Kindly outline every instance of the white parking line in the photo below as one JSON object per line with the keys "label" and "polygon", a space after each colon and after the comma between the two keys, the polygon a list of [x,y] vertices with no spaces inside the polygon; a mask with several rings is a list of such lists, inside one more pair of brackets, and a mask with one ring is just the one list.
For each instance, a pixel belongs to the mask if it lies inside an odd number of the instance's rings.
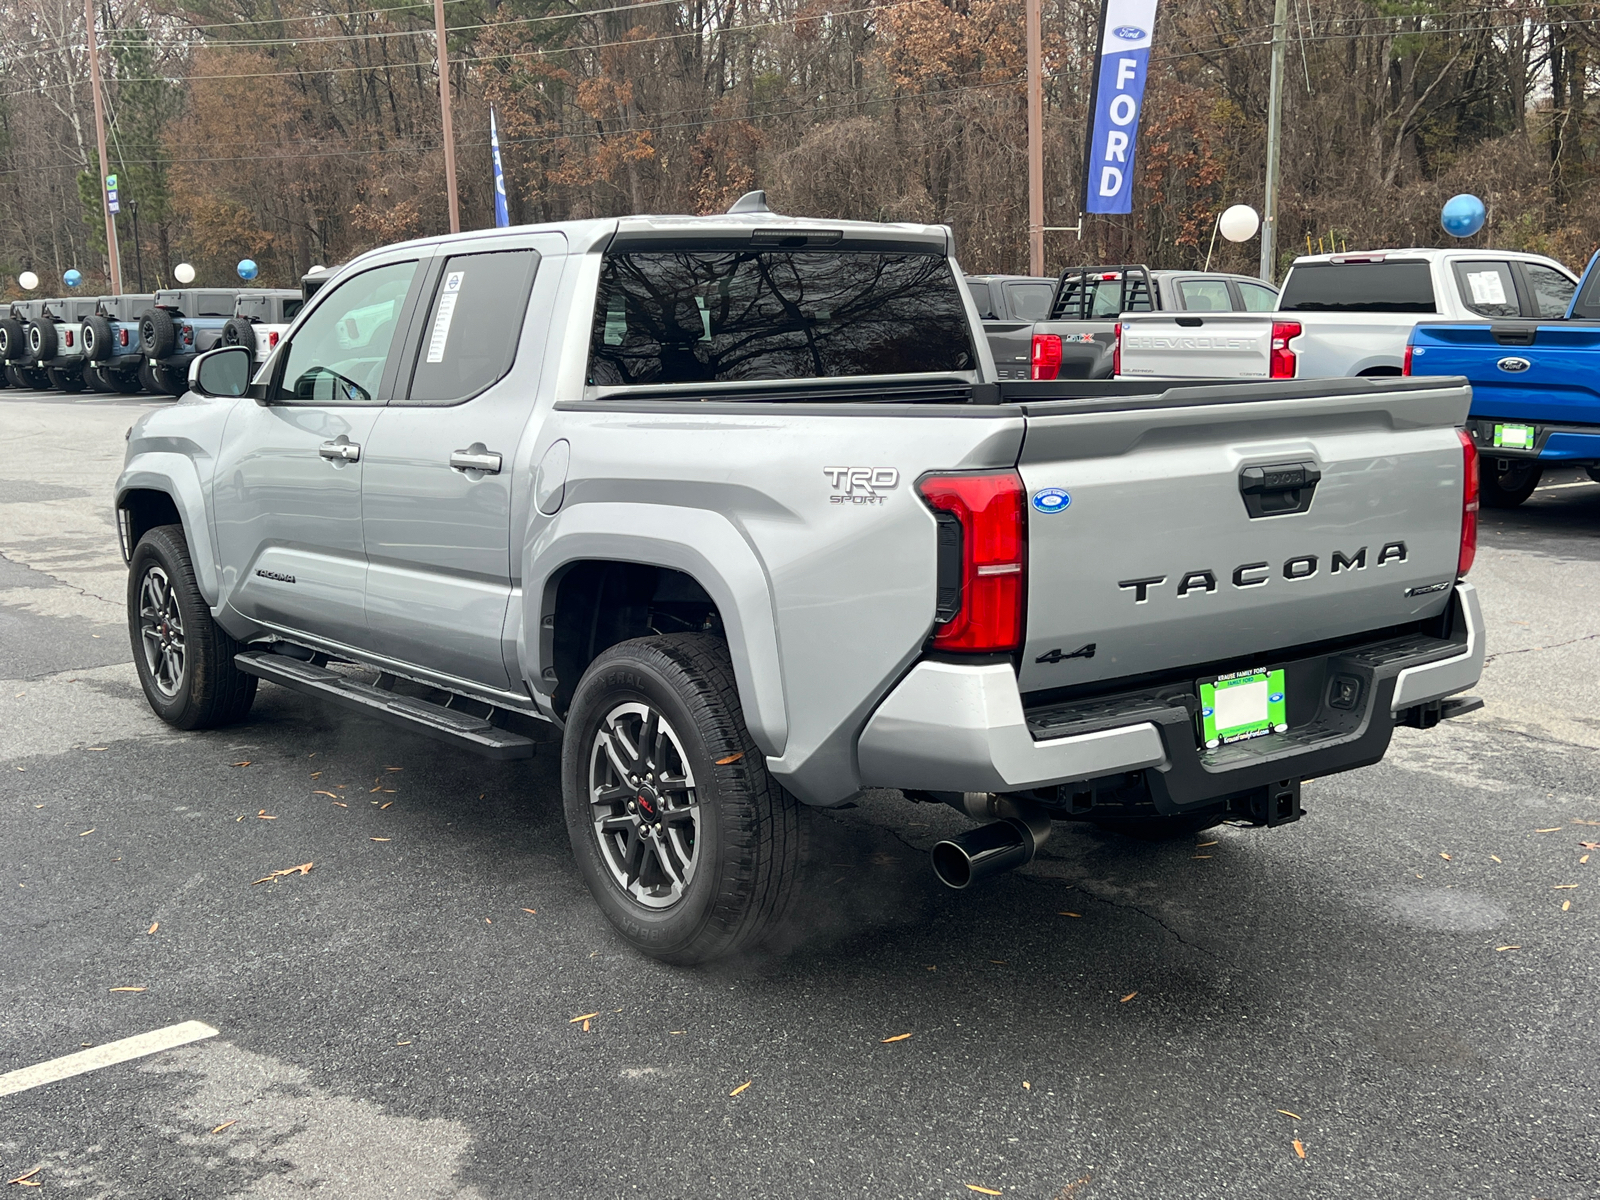
{"label": "white parking line", "polygon": [[191,1021],[134,1036],[0,1075],[0,1097],[24,1091],[42,1085],[218,1035],[217,1029],[197,1021]]}
{"label": "white parking line", "polygon": [[1566,483],[1542,485],[1535,489],[1539,491],[1552,490],[1557,490],[1578,487],[1592,487],[1597,485],[1592,481],[1578,481]]}

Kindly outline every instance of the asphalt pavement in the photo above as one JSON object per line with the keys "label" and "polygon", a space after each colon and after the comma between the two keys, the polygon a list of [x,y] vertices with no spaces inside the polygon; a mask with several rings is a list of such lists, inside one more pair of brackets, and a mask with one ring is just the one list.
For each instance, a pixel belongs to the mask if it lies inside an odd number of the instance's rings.
{"label": "asphalt pavement", "polygon": [[1576,472],[1554,473],[1521,510],[1487,514],[1476,569],[1491,638],[1482,712],[1426,732],[1401,729],[1382,765],[1306,784],[1304,820],[1272,831],[1227,827],[1161,846],[1065,824],[1025,871],[955,894],[932,879],[925,851],[963,818],[886,792],[815,818],[807,903],[774,950],[697,971],[663,967],[621,945],[589,899],[566,848],[554,752],[521,764],[491,764],[264,684],[245,724],[199,735],[173,732],[149,713],[133,673],[109,494],[128,425],[151,401],[0,395],[0,1075],[193,1020],[216,1036],[0,1097],[0,1178],[21,1194],[141,1198],[910,1197],[1105,1200],[1157,1197],[1479,1197],[1559,1200],[1600,1195],[1596,981],[1600,827],[1600,487]]}

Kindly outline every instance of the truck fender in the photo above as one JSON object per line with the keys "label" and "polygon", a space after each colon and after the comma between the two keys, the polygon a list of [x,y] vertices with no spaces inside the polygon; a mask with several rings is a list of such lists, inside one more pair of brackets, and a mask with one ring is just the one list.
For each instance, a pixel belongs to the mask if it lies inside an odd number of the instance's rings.
{"label": "truck fender", "polygon": [[[746,726],[764,754],[777,757],[784,753],[788,728],[772,590],[766,570],[743,534],[725,517],[704,509],[626,502],[593,502],[567,507],[536,533],[524,553],[524,630],[539,630],[547,608],[553,610],[555,589],[547,586],[567,564],[588,560],[627,562],[679,570],[697,581],[716,604],[725,630]],[[529,684],[542,691],[548,689],[538,639],[526,637],[524,671]]]}
{"label": "truck fender", "polygon": [[213,544],[201,486],[193,461],[184,455],[170,452],[140,453],[122,472],[115,489],[116,507],[120,510],[127,494],[137,489],[164,493],[172,499],[180,515],[199,587],[208,604],[214,609],[220,604],[220,587]]}

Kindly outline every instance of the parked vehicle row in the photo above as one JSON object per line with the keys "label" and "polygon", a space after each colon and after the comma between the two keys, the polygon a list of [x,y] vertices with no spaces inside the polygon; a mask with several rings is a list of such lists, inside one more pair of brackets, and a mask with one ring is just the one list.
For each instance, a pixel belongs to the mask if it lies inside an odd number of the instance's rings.
{"label": "parked vehicle row", "polygon": [[244,720],[261,679],[496,759],[531,757],[536,740],[559,741],[567,829],[580,872],[619,936],[651,956],[693,964],[755,944],[800,905],[806,806],[836,807],[875,787],[950,806],[982,823],[935,846],[932,866],[952,888],[1028,862],[1059,819],[1174,836],[1230,819],[1270,828],[1301,817],[1301,781],[1377,762],[1398,726],[1426,727],[1473,710],[1485,639],[1469,571],[1476,545],[1477,456],[1460,431],[1470,396],[1459,378],[1152,385],[1142,381],[1000,380],[945,227],[786,218],[753,193],[723,216],[600,219],[430,238],[371,251],[331,275],[259,370],[245,347],[221,347],[196,359],[192,402],[146,413],[133,427],[115,495],[136,667],[151,708],[170,725],[191,730]]}
{"label": "parked vehicle row", "polygon": [[132,394],[142,391],[171,396],[182,395],[187,385],[189,363],[199,354],[220,345],[245,345],[262,362],[305,301],[301,290],[176,289],[147,294],[36,299],[14,302],[0,321],[0,386],[22,389]]}

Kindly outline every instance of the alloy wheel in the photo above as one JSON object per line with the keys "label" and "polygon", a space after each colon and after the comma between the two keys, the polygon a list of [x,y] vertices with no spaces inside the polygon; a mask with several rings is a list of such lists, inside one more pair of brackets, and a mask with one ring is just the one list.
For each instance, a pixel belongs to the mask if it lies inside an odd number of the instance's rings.
{"label": "alloy wheel", "polygon": [[596,731],[589,760],[588,779],[592,823],[602,859],[616,884],[635,902],[649,909],[666,909],[681,901],[691,882],[697,865],[699,810],[695,781],[679,736],[661,712],[645,701],[630,701],[612,707]]}
{"label": "alloy wheel", "polygon": [[159,692],[169,699],[175,697],[183,685],[186,660],[183,623],[170,578],[160,566],[148,567],[141,582],[139,601],[140,641],[150,678]]}

